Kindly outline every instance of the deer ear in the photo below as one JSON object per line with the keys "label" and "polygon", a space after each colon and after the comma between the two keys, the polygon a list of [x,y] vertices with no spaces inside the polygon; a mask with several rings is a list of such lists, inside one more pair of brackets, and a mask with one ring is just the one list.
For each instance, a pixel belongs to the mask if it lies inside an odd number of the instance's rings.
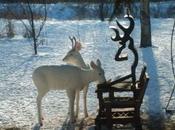
{"label": "deer ear", "polygon": [[97,66],[92,60],[90,64],[93,69],[97,68]]}
{"label": "deer ear", "polygon": [[75,45],[75,49],[76,51],[80,51],[82,47],[82,46],[80,42],[76,42]]}
{"label": "deer ear", "polygon": [[101,67],[101,63],[99,59],[98,58],[96,62],[99,67]]}

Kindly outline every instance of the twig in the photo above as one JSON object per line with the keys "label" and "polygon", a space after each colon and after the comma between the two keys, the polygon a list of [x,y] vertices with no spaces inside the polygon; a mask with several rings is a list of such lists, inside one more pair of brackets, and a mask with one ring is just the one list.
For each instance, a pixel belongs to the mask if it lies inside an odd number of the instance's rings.
{"label": "twig", "polygon": [[[174,19],[174,23],[171,36],[171,44],[170,48],[171,48],[170,54],[171,58],[171,64],[173,75],[174,81],[175,81],[175,70],[174,65],[173,52],[173,39],[175,27],[175,17]],[[165,108],[166,112],[167,111],[169,104],[172,98],[173,94],[175,90],[175,82],[174,83],[174,85],[170,96],[167,104]]]}

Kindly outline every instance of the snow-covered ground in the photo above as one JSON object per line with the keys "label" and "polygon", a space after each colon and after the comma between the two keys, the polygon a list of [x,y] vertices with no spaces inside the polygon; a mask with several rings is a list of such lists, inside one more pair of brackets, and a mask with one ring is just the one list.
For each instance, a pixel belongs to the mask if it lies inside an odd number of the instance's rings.
{"label": "snow-covered ground", "polygon": [[[114,78],[119,75],[124,75],[130,72],[130,65],[132,62],[132,57],[126,62],[117,62],[114,60],[114,56],[118,47],[111,39],[113,32],[109,29],[109,25],[115,25],[115,21],[114,23],[103,22],[95,20],[71,21],[61,21],[51,20],[46,23],[44,30],[45,31],[44,35],[46,40],[44,44],[39,47],[38,53],[37,57],[33,55],[33,49],[31,45],[32,41],[29,40],[22,37],[22,26],[20,22],[15,21],[15,25],[17,32],[15,37],[11,39],[5,38],[0,38],[0,128],[18,127],[23,127],[30,129],[34,127],[37,122],[36,99],[37,91],[32,81],[31,76],[34,69],[42,65],[54,64],[55,65],[64,64],[62,59],[70,48],[71,47],[71,43],[68,37],[71,36],[75,36],[83,42],[83,47],[81,53],[87,64],[91,62],[89,61],[99,58],[105,71],[107,79]],[[150,79],[142,107],[142,112],[143,118],[148,121],[149,117],[150,121],[155,121],[158,125],[149,125],[150,129],[161,129],[162,122],[161,121],[165,115],[164,114],[164,109],[173,87],[173,79],[170,61],[170,37],[173,23],[173,19],[152,19],[152,35],[153,47],[143,49],[139,48],[140,38],[140,23],[138,19],[136,19],[136,26],[132,34],[135,40],[135,44],[139,54],[140,59],[137,71],[138,73],[143,65],[147,63]],[[49,130],[61,128],[67,116],[68,106],[68,100],[65,91],[50,91],[43,100],[43,112],[45,119],[44,124],[44,128]],[[91,84],[89,87],[88,96],[88,110],[91,116],[95,116],[98,105],[97,98],[95,92],[95,84]],[[170,107],[175,109],[175,101],[172,101]],[[122,24],[127,25],[128,22],[121,20]],[[173,121],[175,121],[175,115],[170,118]],[[83,113],[81,108],[81,110],[81,116]],[[82,102],[81,107],[82,109]]]}

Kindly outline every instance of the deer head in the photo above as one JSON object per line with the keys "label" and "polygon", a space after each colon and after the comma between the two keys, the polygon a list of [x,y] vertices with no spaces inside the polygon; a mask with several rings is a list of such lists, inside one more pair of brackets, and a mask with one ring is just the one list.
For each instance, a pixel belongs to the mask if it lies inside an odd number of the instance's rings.
{"label": "deer head", "polygon": [[81,67],[86,67],[86,65],[80,53],[78,52],[81,50],[82,46],[80,42],[76,40],[77,39],[73,36],[74,37],[69,37],[69,39],[70,39],[72,43],[72,47],[71,50],[68,51],[66,55],[63,59],[63,61],[69,64],[75,65]]}

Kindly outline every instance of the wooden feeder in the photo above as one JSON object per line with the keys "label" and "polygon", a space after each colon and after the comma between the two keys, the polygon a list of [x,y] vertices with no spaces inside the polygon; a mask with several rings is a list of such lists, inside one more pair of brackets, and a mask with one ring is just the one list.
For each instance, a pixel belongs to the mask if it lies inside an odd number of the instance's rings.
{"label": "wooden feeder", "polygon": [[[122,52],[126,47],[126,42],[128,42],[128,49],[132,52],[134,56],[134,60],[131,66],[131,74],[125,76],[111,82],[97,85],[97,90],[96,90],[98,101],[99,99],[99,110],[95,120],[95,129],[97,130],[101,130],[101,126],[104,125],[109,129],[107,130],[112,130],[113,125],[121,124],[125,125],[129,123],[131,123],[135,128],[135,130],[142,130],[142,125],[140,115],[140,109],[144,95],[149,79],[149,78],[146,72],[146,66],[144,66],[141,72],[139,80],[136,80],[136,69],[138,62],[138,54],[136,49],[134,46],[134,41],[132,37],[130,35],[134,28],[134,20],[132,16],[128,13],[125,17],[129,20],[130,24],[127,28],[123,27],[118,21],[116,21],[117,25],[124,33],[123,37],[119,35],[119,30],[115,27],[109,27],[115,31],[116,35],[115,37],[111,39],[119,44],[120,44],[120,46],[115,56],[115,60],[119,62],[123,61],[128,60],[128,55],[126,54],[122,54]],[[117,93],[121,93],[123,92],[128,93],[132,93],[132,96],[115,96],[119,94],[115,94]]]}

